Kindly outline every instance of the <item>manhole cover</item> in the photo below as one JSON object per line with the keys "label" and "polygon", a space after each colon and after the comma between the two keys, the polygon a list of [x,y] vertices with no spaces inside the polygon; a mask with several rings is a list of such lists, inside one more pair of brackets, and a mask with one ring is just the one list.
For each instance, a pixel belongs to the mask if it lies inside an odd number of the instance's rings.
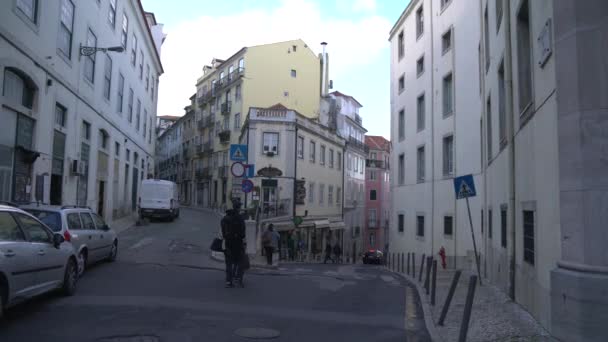
{"label": "manhole cover", "polygon": [[128,336],[115,336],[107,337],[100,339],[100,342],[159,342],[161,341],[159,337],[158,336],[148,335],[132,335]]}
{"label": "manhole cover", "polygon": [[235,331],[235,334],[238,336],[250,339],[272,339],[276,338],[280,336],[280,332],[277,330],[262,328],[240,328]]}

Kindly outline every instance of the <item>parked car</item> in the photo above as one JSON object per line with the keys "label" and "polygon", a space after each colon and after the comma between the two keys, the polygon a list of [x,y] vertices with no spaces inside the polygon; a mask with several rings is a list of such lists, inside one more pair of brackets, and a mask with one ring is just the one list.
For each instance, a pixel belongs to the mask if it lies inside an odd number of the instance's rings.
{"label": "parked car", "polygon": [[364,253],[363,259],[363,263],[366,264],[382,264],[383,262],[384,257],[383,253],[379,250],[377,250],[371,249]]}
{"label": "parked car", "polygon": [[141,194],[139,200],[139,214],[140,218],[167,218],[171,221],[179,217],[179,207],[178,188],[176,183],[165,180],[150,179],[146,180],[143,180],[141,186]]}
{"label": "parked car", "polygon": [[65,239],[61,234],[53,233],[51,229],[32,215],[18,208],[6,205],[0,205],[0,318],[6,308],[33,297],[60,288],[66,296],[75,294],[78,277],[78,266],[77,257],[72,244],[64,243]]}
{"label": "parked car", "polygon": [[20,206],[20,208],[30,213],[47,225],[55,232],[61,234],[67,242],[71,242],[77,254],[79,263],[79,275],[83,274],[87,267],[96,262],[104,260],[111,262],[115,261],[118,253],[118,240],[117,235],[104,221],[97,213],[93,212],[90,208],[81,206],[59,206],[31,204]]}

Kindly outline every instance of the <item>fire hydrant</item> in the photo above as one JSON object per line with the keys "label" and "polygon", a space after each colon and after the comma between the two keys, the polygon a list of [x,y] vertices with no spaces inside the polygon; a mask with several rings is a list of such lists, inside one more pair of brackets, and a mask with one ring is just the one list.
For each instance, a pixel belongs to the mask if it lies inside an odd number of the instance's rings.
{"label": "fire hydrant", "polygon": [[445,248],[442,246],[439,251],[439,253],[438,253],[441,258],[442,265],[443,269],[445,269],[447,265],[446,262],[446,255]]}

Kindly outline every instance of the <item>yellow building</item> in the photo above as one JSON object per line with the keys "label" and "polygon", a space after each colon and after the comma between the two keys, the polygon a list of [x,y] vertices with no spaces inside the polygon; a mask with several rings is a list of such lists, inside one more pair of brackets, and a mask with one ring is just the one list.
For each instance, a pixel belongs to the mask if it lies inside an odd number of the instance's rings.
{"label": "yellow building", "polygon": [[[301,39],[283,42],[247,47],[241,49],[226,60],[214,59],[210,65],[203,68],[203,76],[197,80],[196,108],[195,113],[199,137],[192,140],[196,152],[200,157],[195,163],[195,179],[193,193],[193,204],[206,207],[223,208],[229,201],[233,185],[229,168],[229,145],[237,143],[241,128],[250,107],[267,108],[279,102],[309,118],[316,118],[319,114],[319,101],[321,93],[321,74],[322,58],[317,56]],[[240,188],[240,183],[233,186]]]}

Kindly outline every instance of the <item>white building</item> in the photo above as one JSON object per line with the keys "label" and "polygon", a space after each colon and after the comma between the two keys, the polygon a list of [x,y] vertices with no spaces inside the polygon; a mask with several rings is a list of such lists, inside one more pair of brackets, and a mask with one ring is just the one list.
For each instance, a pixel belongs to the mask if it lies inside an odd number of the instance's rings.
{"label": "white building", "polygon": [[[98,1],[40,0],[18,1],[6,0],[0,13],[0,68],[2,80],[0,101],[2,124],[0,131],[0,199],[18,202],[39,201],[54,204],[73,204],[88,205],[109,221],[130,213],[136,208],[139,181],[153,172],[153,165],[158,77],[163,71],[159,56],[160,46],[155,45],[151,32],[159,27],[144,11],[139,0],[102,0]],[[120,46],[125,52],[80,49],[84,47],[107,48]]]}
{"label": "white building", "polygon": [[442,246],[446,250],[448,267],[464,268],[474,261],[474,252],[465,200],[456,201],[452,179],[456,176],[473,174],[479,196],[470,199],[475,235],[479,248],[483,229],[480,216],[483,190],[481,172],[480,129],[481,107],[477,58],[471,58],[472,53],[478,50],[480,24],[469,15],[479,13],[479,4],[474,1],[412,0],[390,32],[391,54],[391,140],[393,148],[391,155],[392,211],[389,250],[396,253],[415,252],[419,261],[421,254],[436,255]]}

